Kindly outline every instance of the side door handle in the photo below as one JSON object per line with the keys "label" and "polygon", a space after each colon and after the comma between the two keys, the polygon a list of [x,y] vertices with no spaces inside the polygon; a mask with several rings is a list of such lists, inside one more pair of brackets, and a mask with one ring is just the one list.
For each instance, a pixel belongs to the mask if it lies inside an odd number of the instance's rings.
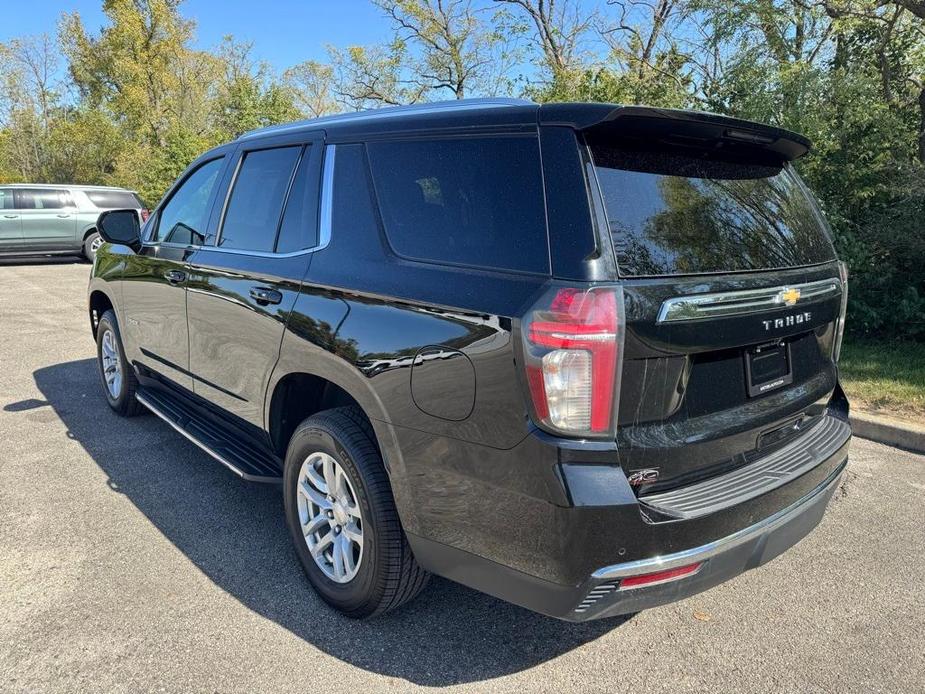
{"label": "side door handle", "polygon": [[56,216],[59,218],[69,218],[71,215],[67,213],[62,213],[64,214],[57,214]]}
{"label": "side door handle", "polygon": [[259,305],[279,304],[282,300],[282,295],[279,291],[263,287],[254,287],[250,289],[250,295]]}
{"label": "side door handle", "polygon": [[14,219],[19,217],[19,215],[15,214],[3,214],[4,218],[10,219]]}
{"label": "side door handle", "polygon": [[164,277],[172,284],[178,284],[184,281],[187,277],[186,273],[178,270],[170,270],[164,273]]}

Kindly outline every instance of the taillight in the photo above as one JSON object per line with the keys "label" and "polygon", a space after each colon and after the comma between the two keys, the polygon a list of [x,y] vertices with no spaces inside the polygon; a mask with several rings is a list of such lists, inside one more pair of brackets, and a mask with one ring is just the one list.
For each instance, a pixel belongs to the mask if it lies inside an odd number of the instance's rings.
{"label": "taillight", "polygon": [[150,215],[150,211],[147,209],[142,208],[140,211],[142,222],[143,223],[147,221]]}
{"label": "taillight", "polygon": [[833,359],[837,363],[839,359],[843,338],[846,320],[847,301],[848,293],[848,271],[846,263],[841,260],[838,264],[841,286],[841,299],[839,316],[836,322],[836,332],[833,350]]}
{"label": "taillight", "polygon": [[569,435],[600,436],[613,433],[622,333],[622,295],[619,288],[605,287],[582,289],[568,287],[552,289],[525,317],[522,330],[526,360],[526,375],[536,421],[545,428]]}

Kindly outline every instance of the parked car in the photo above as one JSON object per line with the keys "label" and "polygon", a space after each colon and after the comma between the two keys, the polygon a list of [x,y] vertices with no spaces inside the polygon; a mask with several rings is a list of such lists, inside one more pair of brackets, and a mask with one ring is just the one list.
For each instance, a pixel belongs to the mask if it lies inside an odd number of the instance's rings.
{"label": "parked car", "polygon": [[147,217],[147,211],[136,193],[120,188],[96,186],[29,184],[0,185],[0,256],[62,254],[81,254],[92,261],[102,241],[95,224],[102,210],[134,208],[143,222]]}
{"label": "parked car", "polygon": [[848,283],[819,208],[790,163],[809,149],[804,137],[777,128],[708,114],[599,104],[551,104],[492,100],[407,107],[317,119],[255,131],[201,155],[180,178],[142,228],[133,211],[103,213],[98,224],[105,239],[89,284],[89,311],[105,399],[120,416],[150,410],[244,479],[282,484],[286,520],[301,564],[320,597],[346,614],[362,618],[392,609],[417,595],[432,572],[548,615],[576,621],[633,612],[699,592],[766,562],[796,543],[818,523],[848,461],[848,404],[837,379]]}

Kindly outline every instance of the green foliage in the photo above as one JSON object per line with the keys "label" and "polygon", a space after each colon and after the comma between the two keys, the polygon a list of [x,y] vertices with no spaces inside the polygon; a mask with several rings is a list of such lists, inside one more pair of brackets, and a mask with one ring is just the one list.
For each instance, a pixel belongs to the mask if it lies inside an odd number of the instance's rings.
{"label": "green foliage", "polygon": [[[106,23],[99,31],[88,31],[78,13],[62,14],[57,36],[20,37],[0,45],[0,181],[107,183],[134,188],[153,206],[179,173],[202,151],[252,129],[301,117],[442,98],[519,93],[541,101],[593,101],[702,109],[778,125],[807,135],[814,150],[796,165],[816,195],[831,225],[838,250],[850,267],[849,330],[865,335],[925,341],[925,63],[925,3],[889,0],[613,0],[595,5],[588,0],[372,0],[390,21],[393,32],[378,45],[329,47],[327,62],[305,61],[278,75],[252,55],[252,47],[228,37],[212,52],[193,48],[195,23],[184,15],[182,0],[102,0]],[[681,223],[666,219],[663,234],[692,235],[693,210]]]}

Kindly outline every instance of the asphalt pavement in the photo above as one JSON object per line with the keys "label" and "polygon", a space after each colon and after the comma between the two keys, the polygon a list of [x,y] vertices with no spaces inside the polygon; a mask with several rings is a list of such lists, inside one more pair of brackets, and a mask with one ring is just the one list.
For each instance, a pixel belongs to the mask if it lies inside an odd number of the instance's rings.
{"label": "asphalt pavement", "polygon": [[152,415],[124,421],[110,412],[101,393],[85,304],[89,265],[68,261],[0,262],[0,691],[229,691],[393,692],[440,687],[467,691],[806,692],[925,692],[925,457],[855,439],[848,473],[818,529],[793,549],[767,565],[688,600],[621,619],[574,625],[546,618],[440,579],[401,611],[360,623],[336,615],[313,594],[289,545],[278,488],[244,483]]}

